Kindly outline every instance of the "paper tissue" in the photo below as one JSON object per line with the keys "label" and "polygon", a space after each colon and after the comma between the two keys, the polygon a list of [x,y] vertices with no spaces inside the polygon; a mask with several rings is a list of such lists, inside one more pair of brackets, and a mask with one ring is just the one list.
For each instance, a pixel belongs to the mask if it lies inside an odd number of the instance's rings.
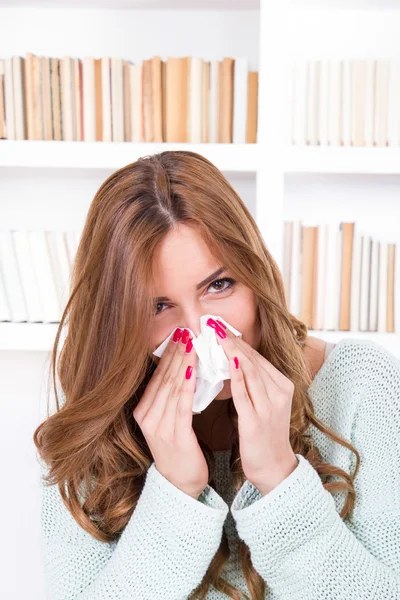
{"label": "paper tissue", "polygon": [[[237,336],[242,337],[242,333],[237,330],[220,316],[211,314],[205,314],[200,319],[200,333],[198,337],[195,337],[193,331],[186,327],[192,337],[193,347],[192,352],[194,351],[198,354],[198,359],[196,367],[196,385],[193,404],[193,414],[199,414],[208,406],[223,388],[223,381],[230,378],[229,362],[222,347],[217,342],[215,330],[206,324],[209,318],[223,322],[229,330]],[[157,356],[161,357],[167,344],[177,328],[176,327],[158,348],[152,353]]]}

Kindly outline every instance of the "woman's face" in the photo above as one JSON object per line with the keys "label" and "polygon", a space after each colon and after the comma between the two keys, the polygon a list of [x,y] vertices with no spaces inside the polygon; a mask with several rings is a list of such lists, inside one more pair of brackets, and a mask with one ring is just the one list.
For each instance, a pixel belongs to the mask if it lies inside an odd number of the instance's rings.
{"label": "woman's face", "polygon": [[[200,334],[200,317],[209,313],[220,316],[242,333],[242,339],[256,349],[259,343],[259,334],[256,329],[257,311],[257,301],[253,291],[239,282],[229,283],[223,277],[235,277],[228,271],[221,271],[218,275],[213,274],[223,266],[216,262],[202,238],[195,230],[181,223],[175,230],[169,233],[160,245],[155,257],[153,274],[155,286],[155,310],[150,337],[150,354],[171,334],[176,327],[192,329],[196,337]],[[216,397],[217,401],[231,397],[230,380],[225,380],[223,389]],[[206,284],[198,285],[213,275]],[[151,356],[158,363],[159,357]]]}

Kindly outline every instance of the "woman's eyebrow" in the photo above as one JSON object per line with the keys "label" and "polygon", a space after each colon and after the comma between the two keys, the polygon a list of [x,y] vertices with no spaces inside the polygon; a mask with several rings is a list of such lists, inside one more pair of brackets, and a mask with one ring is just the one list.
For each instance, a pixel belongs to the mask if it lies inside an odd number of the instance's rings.
{"label": "woman's eyebrow", "polygon": [[[195,286],[197,290],[210,283],[215,279],[223,272],[225,271],[225,266],[223,266],[217,270],[213,273],[209,275],[208,277]],[[153,300],[158,303],[165,302],[171,300],[167,297],[158,297]]]}

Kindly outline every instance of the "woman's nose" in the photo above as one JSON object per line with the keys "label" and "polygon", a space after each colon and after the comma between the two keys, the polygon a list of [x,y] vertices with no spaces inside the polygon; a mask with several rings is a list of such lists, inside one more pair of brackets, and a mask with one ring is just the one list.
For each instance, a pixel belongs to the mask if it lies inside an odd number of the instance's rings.
{"label": "woman's nose", "polygon": [[200,318],[203,314],[194,314],[194,316],[193,313],[189,316],[187,316],[182,318],[182,323],[178,326],[183,327],[190,329],[193,333],[195,337],[199,336],[201,332],[200,325]]}

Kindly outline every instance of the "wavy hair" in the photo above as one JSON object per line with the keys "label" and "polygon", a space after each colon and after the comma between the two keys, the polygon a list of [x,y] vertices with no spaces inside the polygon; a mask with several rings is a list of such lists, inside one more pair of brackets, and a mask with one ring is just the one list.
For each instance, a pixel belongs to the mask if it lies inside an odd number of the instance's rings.
{"label": "wavy hair", "polygon": [[[108,542],[117,540],[136,506],[153,458],[145,439],[132,414],[156,366],[147,349],[146,332],[141,326],[154,318],[154,304],[151,298],[152,261],[158,245],[176,224],[183,223],[197,229],[216,258],[257,296],[261,340],[258,351],[294,383],[290,429],[290,443],[293,451],[306,457],[320,475],[324,488],[330,491],[347,491],[347,497],[340,516],[351,518],[356,495],[353,483],[359,467],[359,453],[348,441],[340,437],[317,418],[307,390],[312,381],[312,373],[304,352],[308,327],[288,311],[281,273],[266,246],[251,213],[222,173],[205,157],[190,151],[166,151],[144,157],[112,173],[99,188],[90,206],[74,262],[68,300],[59,325],[51,356],[51,366],[57,409],[36,428],[33,439],[41,457],[50,468],[45,483],[58,486],[64,502],[79,525],[98,540]],[[221,543],[200,584],[190,595],[191,599],[205,599],[211,586],[237,600],[248,596],[222,578],[222,572],[231,552],[223,530]],[[353,475],[323,461],[309,433],[310,424],[357,455],[357,464]],[[238,557],[252,600],[263,600],[268,585],[252,566],[248,546],[239,538]],[[246,479],[241,466],[238,437],[238,416],[231,398],[228,412],[234,424],[230,465],[234,485],[237,492]],[[214,487],[215,459],[207,444],[199,442],[209,467],[209,484]],[[66,402],[60,407],[56,381],[56,370]],[[57,350],[63,327],[67,327],[67,334],[57,362]],[[342,477],[343,481],[327,481],[330,476]]]}

